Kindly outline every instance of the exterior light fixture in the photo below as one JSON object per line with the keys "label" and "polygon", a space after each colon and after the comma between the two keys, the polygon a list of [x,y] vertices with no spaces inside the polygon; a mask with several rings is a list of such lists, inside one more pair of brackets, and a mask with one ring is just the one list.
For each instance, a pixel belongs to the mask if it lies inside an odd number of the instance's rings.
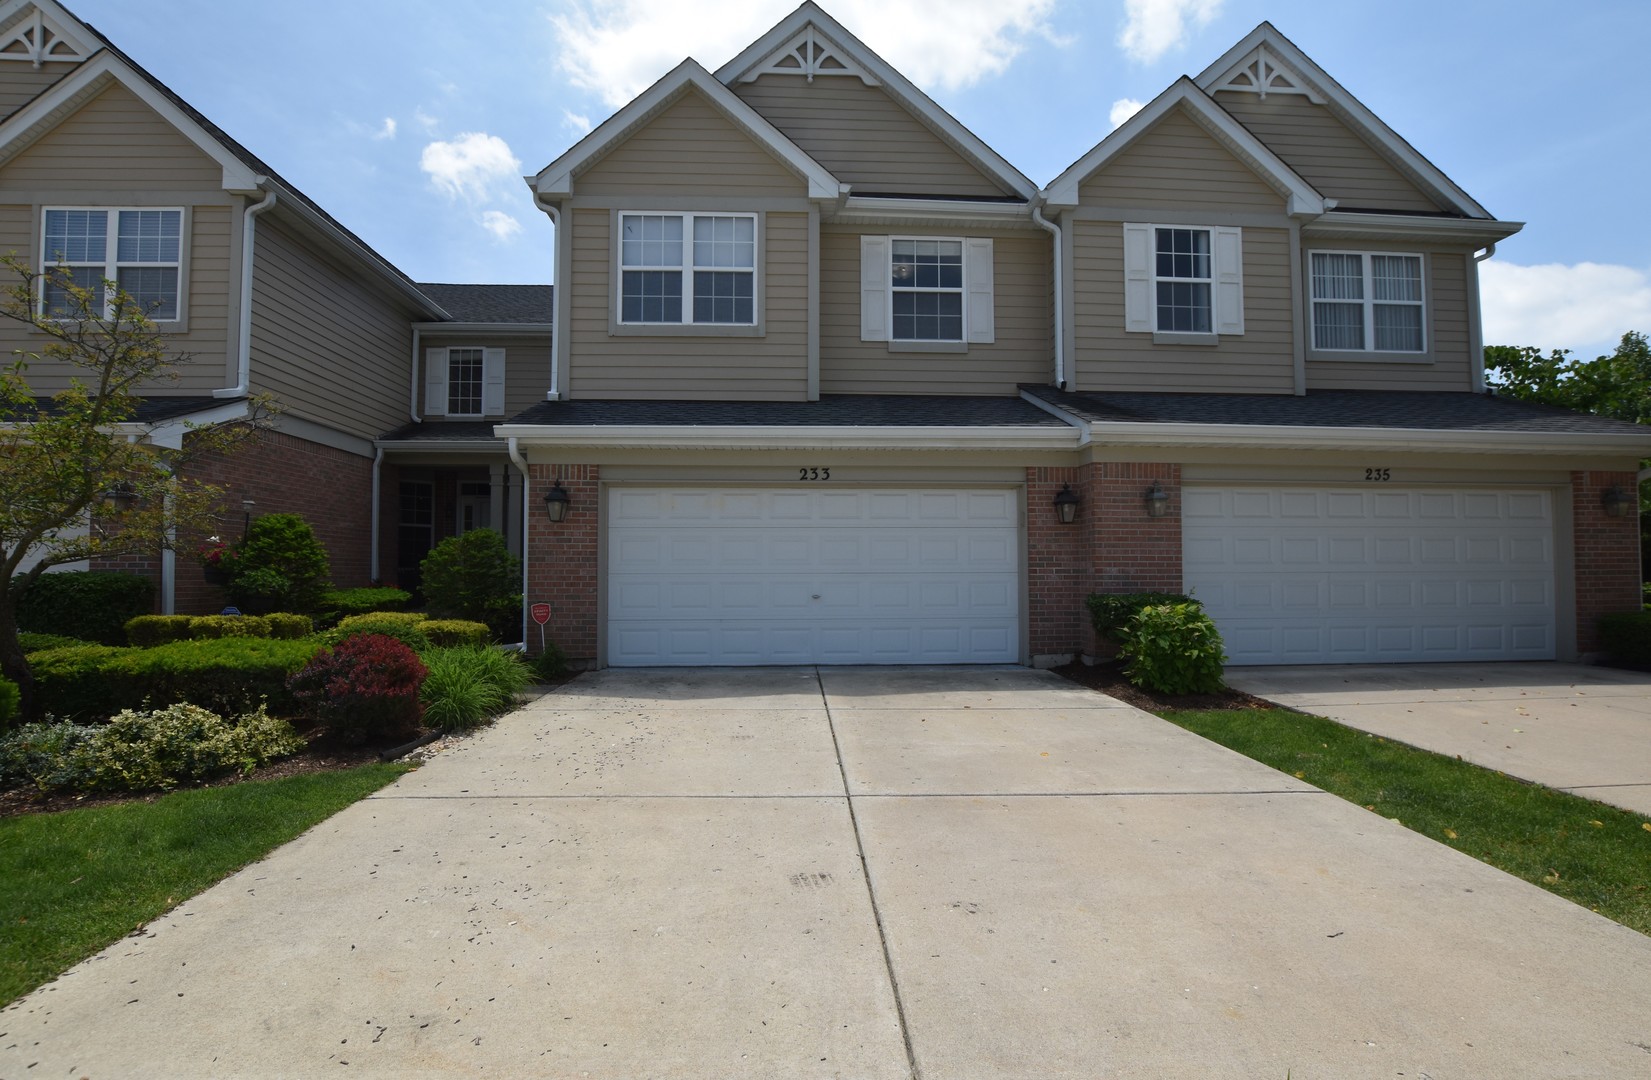
{"label": "exterior light fixture", "polygon": [[248,535],[250,527],[250,517],[255,504],[254,500],[249,497],[243,497],[241,501],[244,516],[243,523],[243,539]]}
{"label": "exterior light fixture", "polygon": [[1071,490],[1068,483],[1053,499],[1053,504],[1061,524],[1073,524],[1081,501],[1079,496]]}
{"label": "exterior light fixture", "polygon": [[1158,518],[1165,516],[1169,510],[1170,495],[1163,490],[1159,482],[1155,480],[1151,486],[1144,495],[1144,503],[1146,512],[1149,517]]}
{"label": "exterior light fixture", "polygon": [[545,493],[544,500],[547,516],[551,522],[556,523],[564,521],[568,513],[571,501],[568,493],[561,485],[558,478],[553,488]]}
{"label": "exterior light fixture", "polygon": [[131,482],[121,481],[113,485],[102,493],[102,500],[113,508],[116,513],[123,513],[131,509],[138,500],[138,496]]}
{"label": "exterior light fixture", "polygon": [[1631,517],[1637,512],[1637,499],[1633,498],[1620,487],[1612,486],[1603,492],[1601,498],[1602,507],[1605,514],[1612,517]]}

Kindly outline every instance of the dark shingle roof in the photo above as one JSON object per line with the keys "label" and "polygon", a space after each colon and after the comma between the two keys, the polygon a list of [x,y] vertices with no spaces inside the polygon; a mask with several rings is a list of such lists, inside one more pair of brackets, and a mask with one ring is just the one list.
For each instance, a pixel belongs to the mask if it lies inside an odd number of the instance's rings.
{"label": "dark shingle roof", "polygon": [[[125,422],[140,424],[157,424],[245,400],[241,398],[224,399],[202,396],[150,396],[138,400],[132,414]],[[35,399],[36,405],[49,415],[57,413],[54,398],[38,395]]]}
{"label": "dark shingle roof", "polygon": [[1303,396],[1151,392],[1070,393],[1043,386],[1023,386],[1026,391],[1098,426],[1113,423],[1244,425],[1292,427],[1377,428],[1460,431],[1572,433],[1590,435],[1650,433],[1645,426],[1484,394],[1404,391],[1314,391]]}
{"label": "dark shingle roof", "polygon": [[552,320],[553,287],[549,285],[514,285],[418,283],[418,288],[447,311],[458,322],[514,324],[549,324]]}
{"label": "dark shingle roof", "polygon": [[493,431],[496,421],[433,421],[422,423],[410,422],[379,437],[380,441],[439,443],[446,442],[464,442],[494,439]]}
{"label": "dark shingle roof", "polygon": [[1066,422],[1019,397],[873,395],[823,395],[817,402],[579,400],[541,403],[510,419],[512,425],[629,426],[696,426],[991,427],[1062,427]]}

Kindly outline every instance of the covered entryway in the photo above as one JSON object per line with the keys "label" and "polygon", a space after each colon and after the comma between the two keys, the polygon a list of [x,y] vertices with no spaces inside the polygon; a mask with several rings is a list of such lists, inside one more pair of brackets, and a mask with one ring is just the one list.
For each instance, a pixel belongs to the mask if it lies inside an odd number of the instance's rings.
{"label": "covered entryway", "polygon": [[607,660],[610,665],[1012,663],[1021,660],[1020,494],[1017,489],[758,488],[615,487],[608,493]]}
{"label": "covered entryway", "polygon": [[1290,486],[1186,486],[1183,494],[1184,586],[1200,600],[1221,630],[1231,664],[1271,664],[1552,659],[1555,655],[1554,523],[1551,494],[1544,490],[1395,489],[1373,485],[1369,488]]}

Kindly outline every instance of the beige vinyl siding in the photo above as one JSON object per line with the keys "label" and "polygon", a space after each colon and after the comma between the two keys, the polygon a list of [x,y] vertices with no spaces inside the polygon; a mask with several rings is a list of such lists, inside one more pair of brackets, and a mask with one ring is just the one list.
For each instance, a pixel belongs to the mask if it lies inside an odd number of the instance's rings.
{"label": "beige vinyl siding", "polygon": [[851,184],[858,193],[891,193],[993,198],[1013,194],[996,184],[880,88],[867,86],[857,77],[817,77],[811,82],[799,76],[768,74],[734,87],[733,91],[841,181]]}
{"label": "beige vinyl siding", "polygon": [[766,330],[762,336],[724,336],[696,331],[692,334],[609,334],[616,299],[610,211],[583,209],[572,211],[571,310],[569,323],[570,395],[576,398],[727,400],[805,400],[807,395],[807,214],[771,212],[763,215],[762,227],[765,240],[759,262],[760,317]]}
{"label": "beige vinyl siding", "polygon": [[1023,382],[1046,383],[1053,379],[1052,313],[1052,254],[1048,234],[993,234],[994,342],[967,344],[967,352],[892,352],[888,343],[860,341],[861,315],[861,234],[963,236],[961,232],[868,227],[823,229],[821,237],[820,386],[821,393],[1010,395]]}
{"label": "beige vinyl siding", "polygon": [[80,65],[74,62],[45,62],[37,69],[30,63],[9,61],[0,63],[0,119],[6,118]]}
{"label": "beige vinyl siding", "polygon": [[691,91],[574,178],[577,193],[587,195],[642,195],[664,197],[686,195],[745,196],[795,196],[807,193],[804,180],[726,118],[724,114],[695,89]]}
{"label": "beige vinyl siding", "polygon": [[182,190],[221,191],[223,178],[222,168],[126,88],[116,83],[34,143],[0,170],[6,184],[39,188],[57,188],[92,191],[155,188]]}
{"label": "beige vinyl siding", "polygon": [[279,209],[257,219],[251,346],[253,390],[273,392],[288,414],[362,437],[374,437],[407,421],[412,312],[364,284],[370,279],[364,270],[345,267],[321,256],[281,218]]}
{"label": "beige vinyl siding", "polygon": [[1165,115],[1157,124],[1080,185],[1079,200],[1087,205],[1277,213],[1283,209],[1284,198],[1177,107]]}
{"label": "beige vinyl siding", "polygon": [[[1311,350],[1311,321],[1306,322],[1309,341],[1307,384],[1309,390],[1347,389],[1472,391],[1472,376],[1467,279],[1469,256],[1459,252],[1424,252],[1427,302],[1425,308],[1432,363],[1319,359]],[[1417,251],[1416,247],[1400,244],[1362,245],[1338,241],[1321,244],[1308,244],[1306,249]],[[1303,266],[1309,262],[1304,253]]]}
{"label": "beige vinyl siding", "polygon": [[1299,95],[1273,94],[1263,101],[1256,94],[1228,92],[1217,93],[1215,100],[1326,198],[1337,199],[1345,210],[1355,208],[1429,212],[1447,209],[1434,203],[1325,106],[1316,105]]}
{"label": "beige vinyl siding", "polygon": [[427,351],[436,348],[497,348],[505,351],[505,417],[509,417],[545,400],[550,385],[551,346],[549,336],[465,334],[421,333],[419,348],[420,372],[418,382],[420,412],[426,408],[424,363]]}
{"label": "beige vinyl siding", "polygon": [[1261,393],[1295,392],[1289,230],[1246,226],[1242,231],[1244,335],[1223,335],[1215,346],[1154,345],[1152,333],[1125,333],[1123,223],[1081,220],[1074,223],[1074,366],[1078,390]]}

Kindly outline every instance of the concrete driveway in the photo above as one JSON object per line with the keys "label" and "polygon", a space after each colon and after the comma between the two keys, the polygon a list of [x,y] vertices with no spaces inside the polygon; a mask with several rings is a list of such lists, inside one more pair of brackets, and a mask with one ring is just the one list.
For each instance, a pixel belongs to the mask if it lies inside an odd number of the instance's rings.
{"label": "concrete driveway", "polygon": [[1368,732],[1469,761],[1525,779],[1651,816],[1651,675],[1601,667],[1551,663],[1490,663],[1230,668],[1227,683],[1249,693]]}
{"label": "concrete driveway", "polygon": [[1004,1078],[1642,1077],[1651,1071],[1651,940],[1335,798],[1049,673],[1018,669],[806,669],[612,671],[582,677],[352,808],[0,1014],[0,1077],[360,1076]]}

